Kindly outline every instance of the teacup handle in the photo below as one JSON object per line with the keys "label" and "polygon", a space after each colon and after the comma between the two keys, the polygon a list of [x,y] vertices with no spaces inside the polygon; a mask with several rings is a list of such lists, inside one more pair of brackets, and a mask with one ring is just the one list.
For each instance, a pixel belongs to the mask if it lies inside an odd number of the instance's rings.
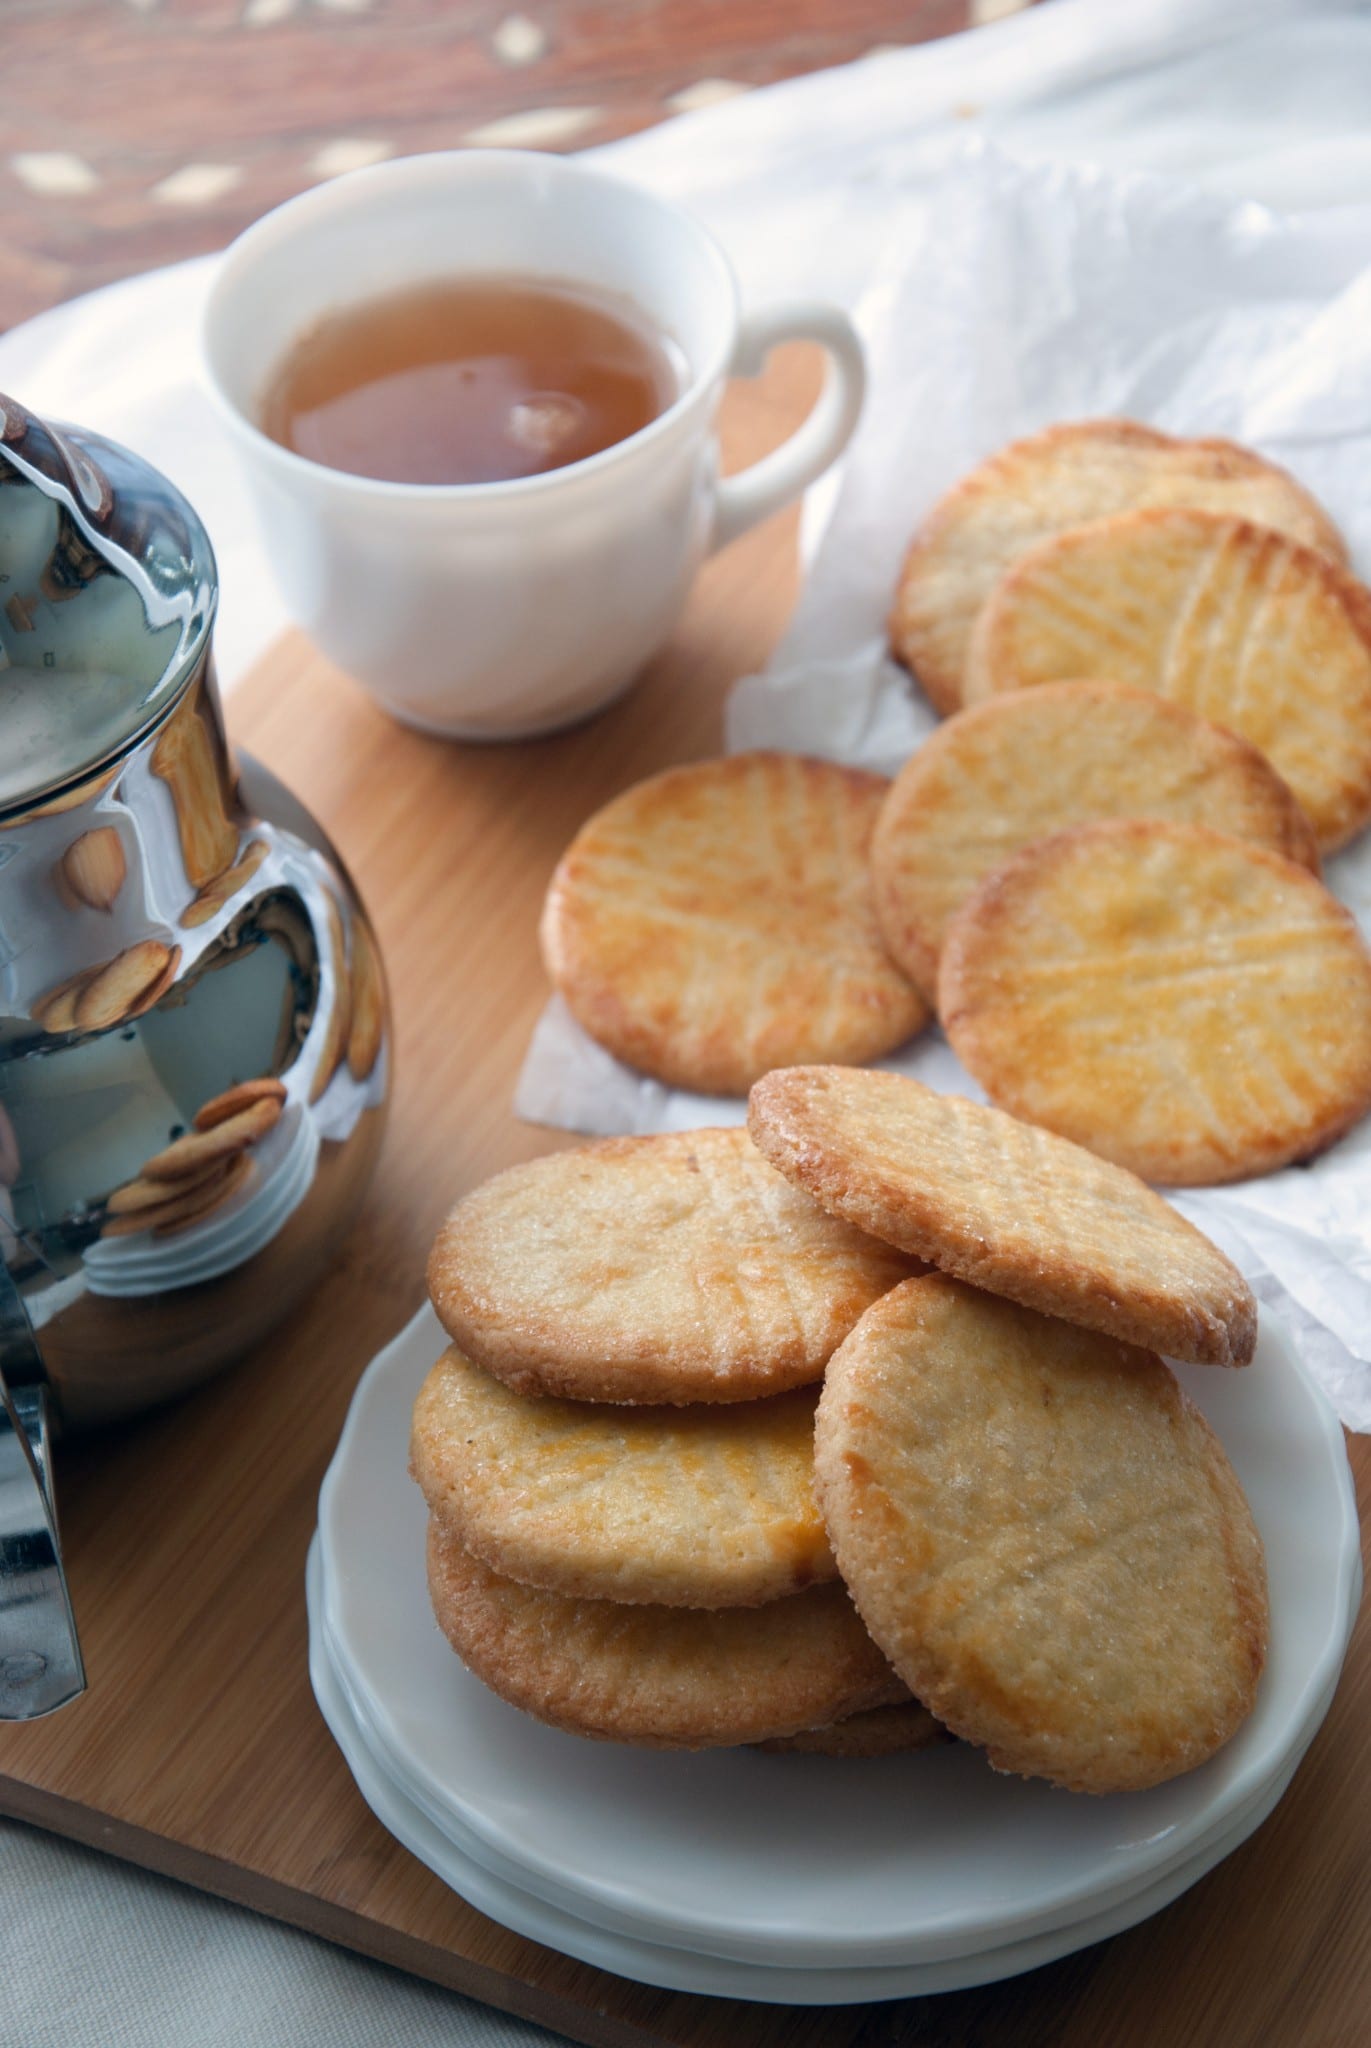
{"label": "teacup handle", "polygon": [[828,365],[821,393],[805,421],[783,444],[739,474],[718,482],[711,551],[717,550],[792,501],[834,462],[849,442],[862,407],[866,385],[866,366],[861,342],[849,318],[838,308],[818,302],[798,301],[761,309],[743,316],[728,374],[746,377],[760,375],[770,351],[782,342],[798,339],[816,340],[827,353]]}

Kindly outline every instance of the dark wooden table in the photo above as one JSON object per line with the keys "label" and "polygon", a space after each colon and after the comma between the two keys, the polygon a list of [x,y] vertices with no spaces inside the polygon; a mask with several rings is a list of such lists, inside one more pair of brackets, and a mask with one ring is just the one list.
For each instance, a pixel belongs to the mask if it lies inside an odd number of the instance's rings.
{"label": "dark wooden table", "polygon": [[102,283],[224,245],[254,217],[318,180],[382,158],[478,142],[571,150],[618,137],[710,100],[862,56],[876,46],[922,42],[1020,9],[1028,0],[0,0],[0,329]]}

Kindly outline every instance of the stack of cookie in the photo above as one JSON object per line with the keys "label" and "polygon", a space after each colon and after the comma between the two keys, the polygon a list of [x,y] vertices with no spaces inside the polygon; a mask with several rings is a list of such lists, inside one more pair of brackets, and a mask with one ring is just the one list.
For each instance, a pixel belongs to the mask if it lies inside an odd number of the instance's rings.
{"label": "stack of cookie", "polygon": [[285,1084],[275,1076],[265,1075],[234,1084],[203,1104],[193,1117],[193,1126],[145,1162],[137,1175],[113,1190],[106,1202],[101,1238],[137,1235],[150,1230],[156,1238],[170,1236],[205,1220],[239,1190],[253,1169],[249,1151],[275,1128],[283,1113],[287,1092]]}
{"label": "stack of cookie", "polygon": [[[514,1167],[468,1196],[440,1231],[429,1265],[434,1308],[455,1342],[426,1382],[415,1411],[411,1464],[430,1506],[429,1581],[439,1622],[461,1656],[502,1697],[573,1733],[689,1748],[777,1739],[909,1698],[847,1600],[812,1492],[814,1381],[863,1311],[916,1268],[915,1262],[824,1212],[766,1163],[742,1130],[706,1130],[679,1137],[611,1140]],[[928,1715],[907,1710],[868,1733],[887,1746],[935,1734]]]}
{"label": "stack of cookie", "polygon": [[1265,1651],[1266,1606],[1260,1542],[1224,1453],[1153,1351],[1232,1366],[1252,1356],[1256,1308],[1223,1255],[1135,1178],[1064,1141],[895,1077],[830,1067],[776,1072],[753,1089],[750,1128],[596,1143],[506,1172],[463,1201],[440,1233],[430,1264],[431,1297],[454,1343],[428,1379],[415,1410],[411,1462],[431,1512],[428,1577],[438,1621],[463,1660],[501,1696],[559,1727],[599,1737],[683,1748],[754,1742],[866,1755],[937,1740],[943,1727],[982,1745],[997,1766],[1093,1791],[1141,1787],[1191,1767],[1225,1741],[1250,1708]]}
{"label": "stack of cookie", "polygon": [[765,1071],[792,1063],[869,1061],[896,1050],[936,1013],[961,1061],[995,1102],[1155,1180],[1179,1186],[1233,1181],[1307,1157],[1333,1142],[1371,1107],[1371,959],[1351,916],[1320,882],[1320,860],[1371,819],[1371,595],[1348,572],[1339,535],[1311,498],[1278,467],[1227,442],[1179,441],[1123,421],[1054,428],[992,458],[938,505],[908,554],[891,622],[892,645],[946,719],[891,784],[833,763],[759,753],[677,769],[632,788],[588,821],[561,861],[548,893],[541,936],[549,974],[581,1026],[619,1058],[673,1086],[740,1095]]}

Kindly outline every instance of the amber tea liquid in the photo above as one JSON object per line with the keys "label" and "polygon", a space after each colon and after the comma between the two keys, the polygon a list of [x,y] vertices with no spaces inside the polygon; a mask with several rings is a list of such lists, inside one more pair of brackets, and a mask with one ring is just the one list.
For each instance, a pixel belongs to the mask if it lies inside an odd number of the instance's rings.
{"label": "amber tea liquid", "polygon": [[536,475],[588,457],[634,434],[670,407],[684,386],[679,351],[634,308],[586,289],[504,276],[431,282],[342,311],[319,322],[294,344],[266,390],[260,423],[271,438],[317,463],[365,477],[428,485],[477,484]]}

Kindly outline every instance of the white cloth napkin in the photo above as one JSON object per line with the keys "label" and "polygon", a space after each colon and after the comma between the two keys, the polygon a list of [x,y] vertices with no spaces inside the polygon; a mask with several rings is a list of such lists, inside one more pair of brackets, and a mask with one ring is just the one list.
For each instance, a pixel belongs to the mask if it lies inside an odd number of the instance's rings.
{"label": "white cloth napkin", "polygon": [[[856,307],[900,245],[912,204],[969,136],[982,134],[1026,159],[1066,159],[1180,174],[1220,195],[1304,210],[1322,247],[1324,210],[1371,199],[1371,13],[1347,0],[1060,0],[1004,24],[749,95],[600,152],[604,163],[696,208],[730,250],[749,302],[795,290],[821,291]],[[0,2042],[26,2048],[216,2048],[268,2042],[302,2048],[377,2048],[441,2040],[488,2048],[540,2040],[537,2030],[69,1845],[0,1823]],[[0,386],[34,408],[102,430],[134,445],[185,489],[207,521],[223,570],[217,657],[229,687],[287,623],[231,457],[197,378],[193,333],[212,263],[203,260],[108,288],[0,338]],[[1303,1355],[1330,1341],[1306,1330]],[[937,291],[919,321],[938,316]]]}

